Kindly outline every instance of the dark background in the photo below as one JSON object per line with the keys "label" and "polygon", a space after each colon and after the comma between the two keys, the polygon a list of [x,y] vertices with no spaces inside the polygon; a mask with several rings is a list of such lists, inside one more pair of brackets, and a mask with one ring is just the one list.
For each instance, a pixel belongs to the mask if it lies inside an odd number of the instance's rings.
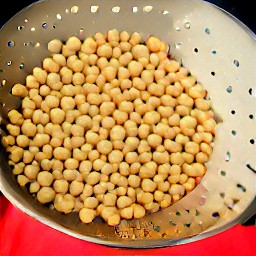
{"label": "dark background", "polygon": [[[254,7],[255,4],[253,0],[209,0],[207,1],[225,10],[234,16],[242,22],[248,27],[256,34],[256,11]],[[13,16],[18,12],[35,1],[36,0],[9,0],[5,2],[5,8],[0,8],[0,28]],[[256,225],[256,215],[244,224],[246,225]],[[1,197],[1,192],[0,195]]]}
{"label": "dark background", "polygon": [[[218,6],[232,14],[250,28],[256,35],[256,18],[254,5],[254,1],[252,0],[208,0],[208,2],[210,2]],[[1,7],[0,10],[0,27],[7,21],[15,14],[22,9],[32,3],[36,1],[34,0],[7,0],[9,1],[4,1],[5,3],[5,8]]]}

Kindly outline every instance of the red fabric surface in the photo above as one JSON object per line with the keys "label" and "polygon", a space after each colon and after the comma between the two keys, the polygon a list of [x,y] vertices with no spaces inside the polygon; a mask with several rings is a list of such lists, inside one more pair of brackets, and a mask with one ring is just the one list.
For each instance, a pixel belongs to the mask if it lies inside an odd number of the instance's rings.
{"label": "red fabric surface", "polygon": [[48,227],[22,212],[11,204],[4,196],[0,196],[0,256],[45,256],[56,256],[101,255],[188,255],[215,255],[213,256],[223,255],[228,256],[245,255],[252,256],[256,255],[256,226],[244,226],[238,225],[228,230],[209,238],[183,245],[154,249],[143,249],[139,250],[131,249],[119,249],[91,243],[74,238]]}

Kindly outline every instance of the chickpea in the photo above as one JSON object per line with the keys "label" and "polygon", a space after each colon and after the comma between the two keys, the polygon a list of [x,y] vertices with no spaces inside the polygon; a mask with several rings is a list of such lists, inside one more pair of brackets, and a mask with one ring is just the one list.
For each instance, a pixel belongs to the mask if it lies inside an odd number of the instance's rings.
{"label": "chickpea", "polygon": [[131,77],[136,77],[140,75],[143,69],[143,65],[140,63],[133,60],[128,64],[128,69],[131,75]]}
{"label": "chickpea", "polygon": [[158,146],[162,144],[162,137],[156,134],[150,134],[147,139],[148,144],[153,148],[157,148]]}
{"label": "chickpea", "polygon": [[61,41],[58,39],[55,39],[51,40],[48,44],[48,50],[52,53],[57,53],[61,52],[62,46],[63,45]]}
{"label": "chickpea", "polygon": [[154,192],[157,186],[156,183],[155,183],[150,179],[143,179],[141,183],[141,188],[146,192]]}
{"label": "chickpea", "polygon": [[42,187],[37,193],[37,198],[39,202],[43,204],[48,203],[54,200],[55,196],[56,195],[54,190],[50,187]]}
{"label": "chickpea", "polygon": [[160,114],[158,112],[154,111],[149,111],[151,112],[148,112],[145,114],[143,119],[144,123],[150,125],[158,123],[160,120]]}
{"label": "chickpea", "polygon": [[69,184],[66,180],[62,179],[58,179],[60,180],[55,180],[53,184],[53,189],[54,189],[56,193],[65,194],[66,194],[69,188]]}
{"label": "chickpea", "polygon": [[84,188],[84,183],[76,180],[74,180],[70,183],[69,188],[70,194],[73,196],[77,196],[81,194],[83,192]]}
{"label": "chickpea", "polygon": [[71,152],[67,149],[62,147],[58,147],[54,149],[53,152],[54,157],[59,160],[66,160],[71,157]]}
{"label": "chickpea", "polygon": [[53,180],[52,174],[50,172],[46,171],[41,171],[43,172],[39,172],[37,178],[37,182],[42,186],[47,186],[45,187],[49,186],[48,187],[52,184]]}
{"label": "chickpea", "polygon": [[80,218],[82,222],[87,223],[91,223],[94,219],[96,216],[96,211],[92,209],[84,208],[82,208],[79,212],[79,218]]}
{"label": "chickpea", "polygon": [[131,205],[131,207],[133,210],[134,218],[141,218],[145,216],[146,212],[144,207],[138,204],[135,204],[135,203]]}
{"label": "chickpea", "polygon": [[113,150],[113,151],[109,153],[108,158],[108,159],[111,164],[116,163],[118,163],[122,162],[123,158],[123,153],[121,151],[117,150]]}

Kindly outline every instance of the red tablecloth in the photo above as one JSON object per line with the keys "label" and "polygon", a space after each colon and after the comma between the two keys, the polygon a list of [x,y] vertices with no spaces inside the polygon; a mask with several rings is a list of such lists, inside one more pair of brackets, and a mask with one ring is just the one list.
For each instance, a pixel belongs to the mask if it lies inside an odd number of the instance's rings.
{"label": "red tablecloth", "polygon": [[216,256],[220,255],[245,256],[256,256],[256,226],[244,226],[238,225],[228,230],[209,238],[183,245],[154,249],[143,249],[139,250],[131,249],[119,249],[91,243],[74,238],[48,227],[25,214],[11,204],[7,200],[4,196],[0,196],[0,255],[3,256],[56,256],[101,255],[152,255],[205,255],[209,256],[212,255]]}

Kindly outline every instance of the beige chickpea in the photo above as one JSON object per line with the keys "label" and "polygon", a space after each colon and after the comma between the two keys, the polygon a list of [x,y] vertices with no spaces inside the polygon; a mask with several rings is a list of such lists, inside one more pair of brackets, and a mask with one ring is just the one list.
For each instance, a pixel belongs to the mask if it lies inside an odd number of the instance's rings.
{"label": "beige chickpea", "polygon": [[[10,110],[7,115],[8,115],[8,117],[11,123],[15,125],[15,124],[20,125],[22,124],[24,120],[21,113],[20,113],[16,110],[12,109],[14,110]],[[22,121],[21,123],[19,122]]]}
{"label": "beige chickpea", "polygon": [[113,140],[124,140],[126,134],[126,130],[120,125],[116,125],[111,129],[110,134],[110,139]]}
{"label": "beige chickpea", "polygon": [[55,159],[53,159],[52,162],[52,170],[57,170],[62,171],[64,169],[64,165],[62,161]]}
{"label": "beige chickpea", "polygon": [[59,108],[54,108],[50,110],[50,118],[52,123],[55,124],[62,124],[60,123],[64,122],[65,118],[65,111]]}
{"label": "beige chickpea", "polygon": [[15,137],[19,135],[20,133],[20,126],[17,125],[7,124],[6,127],[10,135],[14,136]]}
{"label": "beige chickpea", "polygon": [[90,185],[94,185],[98,183],[100,179],[100,173],[93,171],[94,172],[90,172],[87,177],[86,182],[86,183]]}
{"label": "beige chickpea", "polygon": [[92,54],[96,52],[97,46],[97,42],[95,41],[93,37],[87,37],[83,42],[81,46],[81,51],[84,53],[90,55],[88,54]]}
{"label": "beige chickpea", "polygon": [[138,45],[133,46],[131,50],[131,54],[132,53],[135,60],[139,60],[141,58],[149,58],[149,51],[147,47],[145,45],[141,44],[136,44]]}
{"label": "beige chickpea", "polygon": [[60,73],[61,82],[65,85],[69,85],[72,81],[73,75],[73,71],[67,67],[65,66],[63,66],[60,70],[59,75]]}
{"label": "beige chickpea", "polygon": [[182,167],[183,172],[189,176],[194,177],[202,177],[205,173],[206,169],[204,165],[200,163],[193,163],[190,165],[185,163]]}
{"label": "beige chickpea", "polygon": [[83,73],[79,72],[75,72],[72,77],[72,83],[76,86],[78,86],[84,84],[85,80],[85,77]]}
{"label": "beige chickpea", "polygon": [[52,184],[53,180],[52,174],[50,172],[46,171],[43,171],[39,172],[37,177],[37,181],[40,185],[44,187],[48,187]]}
{"label": "beige chickpea", "polygon": [[127,219],[132,219],[133,215],[133,208],[131,207],[125,207],[127,208],[120,209],[120,214],[122,218]]}
{"label": "beige chickpea", "polygon": [[204,142],[203,141],[200,145],[200,152],[201,150],[204,154],[205,152],[209,157],[211,155],[213,150],[211,146],[208,144]]}
{"label": "beige chickpea", "polygon": [[156,183],[155,183],[150,179],[143,179],[141,183],[141,188],[146,192],[154,192],[157,186]]}
{"label": "beige chickpea", "polygon": [[60,53],[62,48],[63,43],[58,39],[54,39],[50,41],[47,46],[48,46],[48,50],[52,53]]}
{"label": "beige chickpea", "polygon": [[54,73],[58,73],[60,69],[60,65],[53,60],[52,58],[48,57],[44,59],[43,62],[43,69],[47,71],[47,72]]}
{"label": "beige chickpea", "polygon": [[17,176],[17,181],[21,187],[23,187],[28,183],[31,181],[25,176],[21,174]]}
{"label": "beige chickpea", "polygon": [[131,75],[131,77],[136,77],[140,75],[143,69],[143,65],[140,63],[133,60],[128,64],[128,69]]}
{"label": "beige chickpea", "polygon": [[69,185],[68,181],[67,181],[63,179],[58,179],[60,180],[55,180],[53,183],[53,189],[54,189],[56,193],[64,194],[67,193],[68,189],[69,189]]}
{"label": "beige chickpea", "polygon": [[112,151],[113,147],[111,142],[107,140],[103,140],[99,141],[97,145],[97,149],[99,152],[100,153],[106,155],[110,153]]}
{"label": "beige chickpea", "polygon": [[68,181],[70,182],[74,180],[76,180],[76,179],[79,175],[80,173],[76,170],[65,169],[62,174],[63,174],[63,178]]}
{"label": "beige chickpea", "polygon": [[36,135],[37,129],[36,125],[30,122],[24,122],[21,127],[21,130],[23,134],[29,137],[34,137]]}
{"label": "beige chickpea", "polygon": [[31,180],[36,180],[39,172],[40,167],[35,165],[26,165],[24,168],[24,174]]}
{"label": "beige chickpea", "polygon": [[156,53],[157,52],[161,51],[161,50],[163,47],[163,42],[160,42],[162,41],[158,38],[151,36],[147,39],[146,44],[147,48],[151,51],[150,52]]}
{"label": "beige chickpea", "polygon": [[20,84],[15,84],[12,88],[12,92],[11,90],[12,95],[17,96],[21,98],[23,98],[27,96],[28,95],[28,91],[27,89],[24,85]]}
{"label": "beige chickpea", "polygon": [[178,144],[184,145],[190,141],[189,137],[182,134],[178,134],[175,139],[175,142],[180,143]]}
{"label": "beige chickpea", "polygon": [[199,145],[196,143],[192,141],[190,141],[186,143],[184,149],[185,147],[185,150],[186,152],[194,155],[198,153],[200,148],[199,149]]}
{"label": "beige chickpea", "polygon": [[56,53],[52,55],[53,60],[62,67],[65,66],[66,66],[66,57],[63,55],[59,53]]}
{"label": "beige chickpea", "polygon": [[62,109],[63,110],[74,109],[76,104],[75,105],[75,101],[72,97],[66,96],[62,97],[62,98],[60,102],[60,105]]}
{"label": "beige chickpea", "polygon": [[160,201],[160,205],[162,209],[166,208],[170,206],[172,201],[172,196],[168,194],[164,194],[162,201]]}
{"label": "beige chickpea", "polygon": [[57,211],[62,212],[65,214],[67,214],[71,212],[74,209],[76,200],[72,195],[68,194],[63,195],[61,194],[57,194],[54,200],[54,207]]}
{"label": "beige chickpea", "polygon": [[87,224],[92,222],[96,216],[96,210],[86,208],[82,208],[79,212],[79,218],[80,218],[82,222],[87,223]]}
{"label": "beige chickpea", "polygon": [[13,170],[12,171],[14,175],[18,175],[23,173],[25,165],[25,163],[24,162],[20,162],[20,163],[14,165]]}
{"label": "beige chickpea", "polygon": [[196,155],[196,162],[204,164],[204,163],[208,162],[209,158],[209,157],[206,153],[200,152],[199,151]]}
{"label": "beige chickpea", "polygon": [[150,134],[147,139],[148,144],[153,148],[155,148],[160,145],[162,144],[162,137],[156,134]]}
{"label": "beige chickpea", "polygon": [[184,162],[190,164],[194,161],[195,157],[193,154],[185,152],[182,152],[182,156],[184,160]]}
{"label": "beige chickpea", "polygon": [[48,203],[54,200],[55,196],[56,195],[54,190],[50,187],[42,187],[37,193],[37,198],[39,202],[43,204]]}
{"label": "beige chickpea", "polygon": [[69,190],[71,195],[77,197],[75,196],[79,196],[83,191],[84,187],[84,183],[76,180],[74,180],[70,183],[69,188]]}
{"label": "beige chickpea", "polygon": [[63,147],[58,147],[53,150],[53,154],[55,158],[55,159],[60,160],[66,160],[71,157],[71,152],[67,149]]}
{"label": "beige chickpea", "polygon": [[100,106],[100,114],[103,116],[109,116],[114,112],[115,108],[115,103],[113,102],[103,102]]}
{"label": "beige chickpea", "polygon": [[133,210],[134,218],[141,218],[145,216],[146,212],[144,207],[138,204],[132,204],[131,206]]}
{"label": "beige chickpea", "polygon": [[39,191],[40,187],[39,183],[35,181],[31,183],[30,182],[29,191],[29,192],[33,194],[33,193],[37,193]]}
{"label": "beige chickpea", "polygon": [[121,151],[117,150],[113,150],[113,151],[109,153],[108,158],[108,159],[111,164],[116,163],[118,163],[122,162],[123,158],[123,153]]}
{"label": "beige chickpea", "polygon": [[143,120],[145,124],[149,124],[150,125],[158,123],[160,120],[160,114],[158,112],[154,111],[149,111],[151,112],[147,112],[144,116]]}
{"label": "beige chickpea", "polygon": [[181,152],[177,152],[175,153],[171,153],[170,156],[170,162],[173,164],[182,165],[184,162],[184,158],[182,156]]}
{"label": "beige chickpea", "polygon": [[68,38],[66,42],[66,46],[72,51],[76,51],[75,52],[79,51],[81,47],[81,43],[80,39],[74,36],[72,36]]}

